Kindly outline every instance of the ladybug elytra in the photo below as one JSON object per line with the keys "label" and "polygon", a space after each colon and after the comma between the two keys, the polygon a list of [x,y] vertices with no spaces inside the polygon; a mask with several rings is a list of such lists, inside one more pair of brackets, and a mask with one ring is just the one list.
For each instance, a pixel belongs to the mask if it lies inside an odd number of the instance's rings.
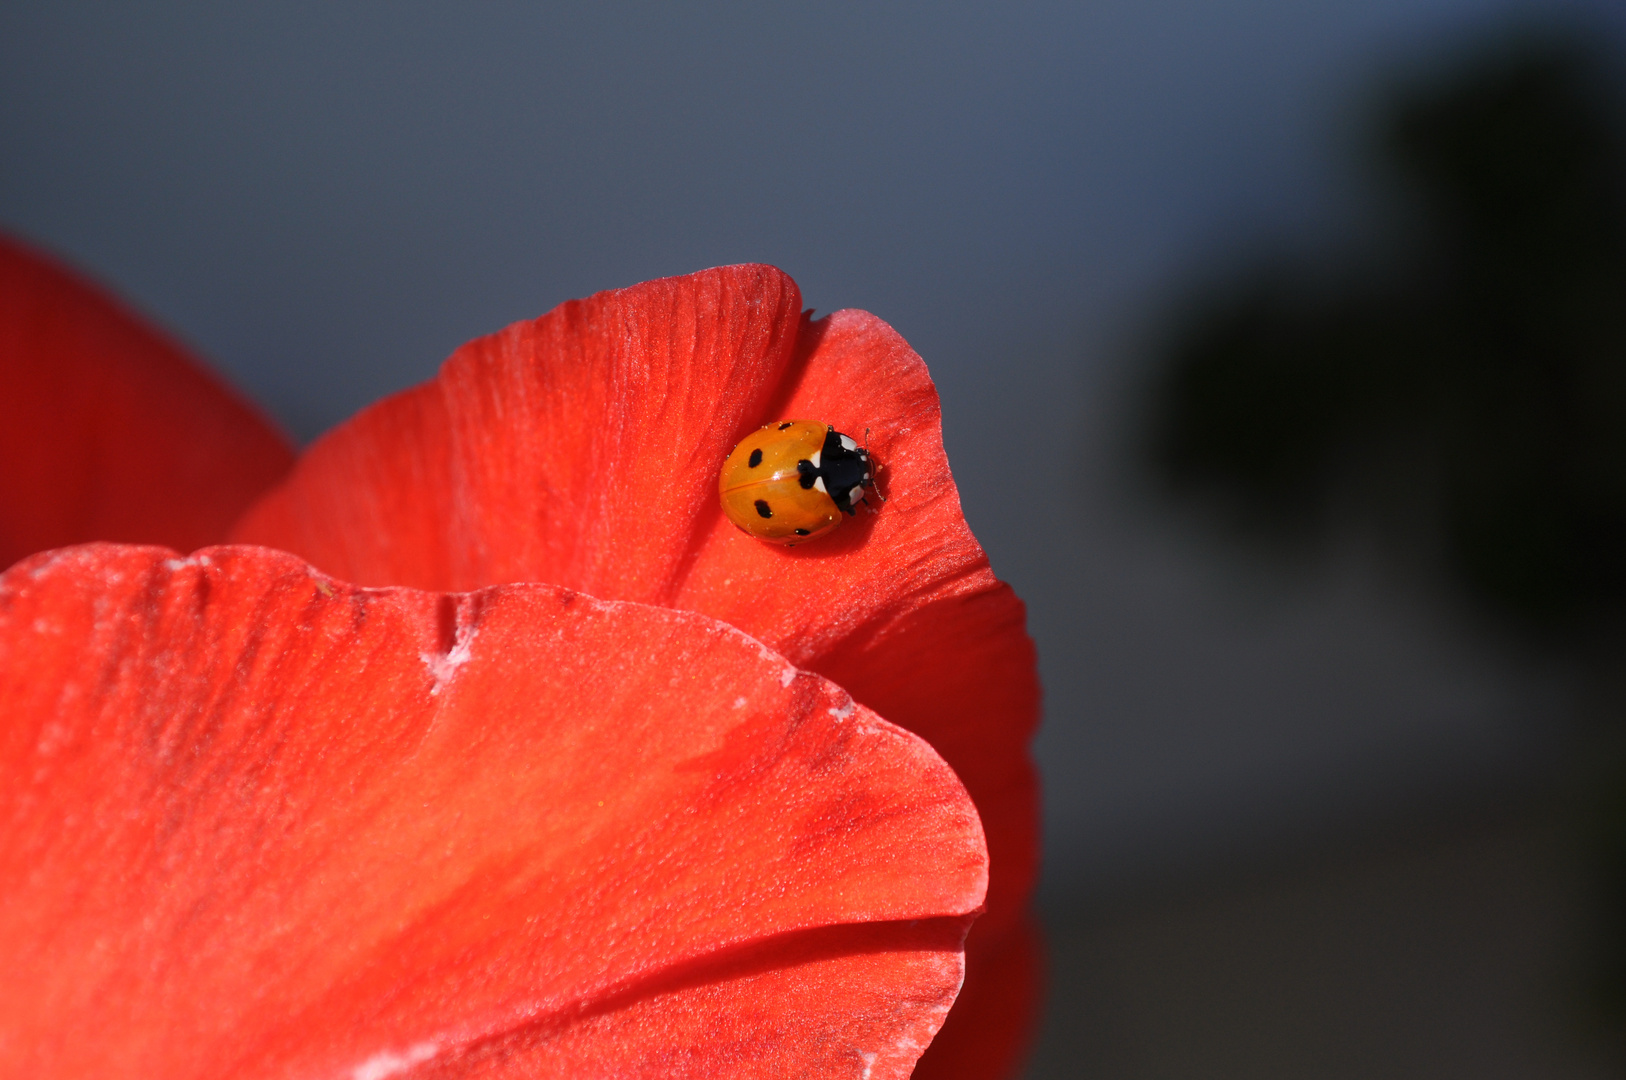
{"label": "ladybug elytra", "polygon": [[789,546],[826,535],[840,525],[844,514],[852,515],[873,483],[871,463],[867,450],[821,421],[788,420],[771,423],[744,438],[730,453],[719,474],[719,494],[724,512],[734,524],[755,538]]}

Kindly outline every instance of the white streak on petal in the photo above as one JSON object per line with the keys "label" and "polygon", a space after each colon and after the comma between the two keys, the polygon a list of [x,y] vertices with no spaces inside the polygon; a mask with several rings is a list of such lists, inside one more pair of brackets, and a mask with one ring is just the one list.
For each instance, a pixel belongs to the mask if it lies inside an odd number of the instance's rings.
{"label": "white streak on petal", "polygon": [[439,1048],[438,1044],[432,1041],[415,1044],[398,1053],[387,1050],[378,1052],[350,1070],[350,1080],[385,1080],[435,1056]]}
{"label": "white streak on petal", "polygon": [[437,696],[455,675],[458,669],[471,659],[471,646],[476,634],[473,626],[459,625],[453,647],[445,653],[420,652],[420,657],[433,681],[430,691],[431,696]]}

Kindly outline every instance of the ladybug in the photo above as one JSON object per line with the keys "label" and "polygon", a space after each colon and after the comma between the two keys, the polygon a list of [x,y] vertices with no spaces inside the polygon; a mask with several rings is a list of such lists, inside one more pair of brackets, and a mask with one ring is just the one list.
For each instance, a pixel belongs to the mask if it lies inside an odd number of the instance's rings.
{"label": "ladybug", "polygon": [[874,486],[869,453],[849,437],[818,421],[787,420],[768,424],[739,442],[722,466],[718,486],[722,508],[731,522],[753,537],[788,546],[827,535],[840,525],[843,513],[854,516],[858,501],[865,501],[865,489]]}

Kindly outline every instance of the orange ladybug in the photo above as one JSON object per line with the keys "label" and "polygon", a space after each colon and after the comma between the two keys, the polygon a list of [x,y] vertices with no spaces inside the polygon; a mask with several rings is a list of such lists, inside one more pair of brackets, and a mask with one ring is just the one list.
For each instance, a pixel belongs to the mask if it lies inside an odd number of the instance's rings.
{"label": "orange ladybug", "polygon": [[740,441],[723,464],[719,477],[719,495],[724,512],[734,524],[755,538],[788,546],[829,534],[841,524],[843,514],[854,515],[858,501],[865,501],[865,489],[873,486],[871,463],[867,450],[821,421],[787,420],[768,424]]}

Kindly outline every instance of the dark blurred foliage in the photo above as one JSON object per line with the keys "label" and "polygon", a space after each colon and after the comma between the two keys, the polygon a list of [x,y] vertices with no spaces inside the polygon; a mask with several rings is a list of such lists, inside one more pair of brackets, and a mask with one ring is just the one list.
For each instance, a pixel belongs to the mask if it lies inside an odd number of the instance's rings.
{"label": "dark blurred foliage", "polygon": [[1179,489],[1216,493],[1251,522],[1297,529],[1325,524],[1331,510],[1367,515],[1389,527],[1386,533],[1444,563],[1470,597],[1489,603],[1519,628],[1575,643],[1615,622],[1626,605],[1626,139],[1599,60],[1577,45],[1549,40],[1503,51],[1446,81],[1399,95],[1386,110],[1379,146],[1401,199],[1402,229],[1379,251],[1350,256],[1353,267],[1281,266],[1258,273],[1251,285],[1183,319],[1158,391],[1154,454],[1163,475]]}
{"label": "dark blurred foliage", "polygon": [[1626,767],[1626,755],[1596,750],[1626,741],[1626,343],[1626,133],[1612,59],[1584,36],[1546,34],[1503,41],[1437,80],[1411,85],[1380,108],[1376,154],[1396,214],[1368,243],[1336,254],[1276,263],[1180,311],[1151,397],[1150,448],[1158,473],[1180,496],[1206,501],[1263,535],[1314,540],[1353,522],[1376,533],[1425,588],[1447,587],[1527,643],[1582,670],[1602,718],[1590,739],[1595,775],[1608,773],[1592,818],[1615,942],[1598,945],[1614,1026],[1626,1017]]}

